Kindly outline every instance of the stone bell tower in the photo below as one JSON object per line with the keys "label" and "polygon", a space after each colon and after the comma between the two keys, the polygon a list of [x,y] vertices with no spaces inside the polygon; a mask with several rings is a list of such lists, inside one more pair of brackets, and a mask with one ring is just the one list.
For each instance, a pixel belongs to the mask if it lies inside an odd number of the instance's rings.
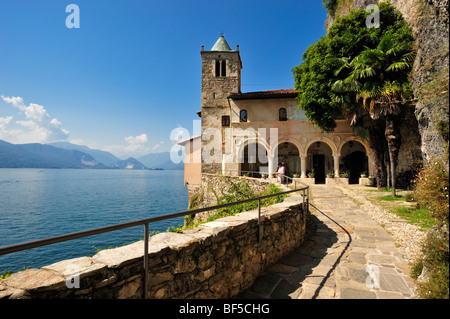
{"label": "stone bell tower", "polygon": [[222,171],[222,154],[225,154],[225,129],[231,127],[231,110],[228,97],[231,93],[241,93],[241,74],[242,64],[239,52],[238,44],[235,51],[232,50],[223,36],[220,36],[210,51],[205,51],[203,45],[201,50],[202,68],[201,105],[202,163],[202,173],[214,173]]}

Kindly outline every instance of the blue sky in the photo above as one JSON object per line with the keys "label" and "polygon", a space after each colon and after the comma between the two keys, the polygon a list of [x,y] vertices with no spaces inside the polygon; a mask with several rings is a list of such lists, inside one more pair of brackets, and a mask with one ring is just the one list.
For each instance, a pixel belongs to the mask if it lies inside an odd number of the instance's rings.
{"label": "blue sky", "polygon": [[[200,110],[201,76],[201,44],[209,51],[222,32],[233,50],[239,43],[242,62],[242,92],[288,88],[293,88],[292,68],[300,63],[305,49],[325,34],[326,11],[321,0],[220,1],[188,0],[147,1],[129,0],[41,0],[37,1],[1,0],[0,5],[0,138],[12,143],[67,141],[109,151],[122,158],[156,152],[169,151],[172,145],[169,134],[179,126],[193,131],[193,120],[198,120],[196,112]],[[66,13],[66,6],[72,3],[80,8],[80,28],[66,28],[66,19],[72,12]]]}

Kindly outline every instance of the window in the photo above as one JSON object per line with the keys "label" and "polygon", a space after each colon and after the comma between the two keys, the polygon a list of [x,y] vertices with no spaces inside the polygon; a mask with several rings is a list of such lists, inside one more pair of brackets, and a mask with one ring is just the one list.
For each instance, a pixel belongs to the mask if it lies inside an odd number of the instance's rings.
{"label": "window", "polygon": [[222,66],[221,71],[221,75],[224,77],[226,77],[226,62],[224,59],[221,63],[221,68]]}
{"label": "window", "polygon": [[220,72],[221,64],[219,60],[218,61],[217,59],[215,68],[216,77],[220,77],[221,72],[220,74]]}
{"label": "window", "polygon": [[287,121],[287,113],[285,108],[280,108],[279,111],[279,121]]}
{"label": "window", "polygon": [[229,127],[230,125],[230,116],[222,116],[222,126],[225,127]]}
{"label": "window", "polygon": [[240,113],[240,122],[247,122],[247,111],[245,110],[241,110]]}
{"label": "window", "polygon": [[226,75],[226,60],[216,60],[215,67],[215,76],[218,77],[225,77]]}

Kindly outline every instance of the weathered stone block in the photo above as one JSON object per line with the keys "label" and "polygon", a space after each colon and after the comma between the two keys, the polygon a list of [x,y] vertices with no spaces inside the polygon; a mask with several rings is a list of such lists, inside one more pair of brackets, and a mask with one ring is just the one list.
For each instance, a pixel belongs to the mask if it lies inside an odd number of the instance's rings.
{"label": "weathered stone block", "polygon": [[91,275],[104,269],[108,266],[107,265],[99,262],[95,262],[92,258],[86,257],[76,258],[62,261],[46,266],[42,267],[42,269],[50,270],[57,273],[63,277],[66,278],[75,274],[79,275],[81,279],[86,275]]}
{"label": "weathered stone block", "polygon": [[142,260],[144,255],[144,242],[140,241],[129,245],[111,249],[103,250],[99,252],[91,258],[96,262],[106,264],[110,268],[117,268],[129,264],[136,262],[140,259]]}
{"label": "weathered stone block", "polygon": [[55,290],[65,288],[65,278],[59,275],[55,275],[52,271],[41,269],[29,269],[22,272],[18,272],[7,278],[3,282],[6,286],[11,288],[29,291],[30,292],[36,292],[50,290]]}

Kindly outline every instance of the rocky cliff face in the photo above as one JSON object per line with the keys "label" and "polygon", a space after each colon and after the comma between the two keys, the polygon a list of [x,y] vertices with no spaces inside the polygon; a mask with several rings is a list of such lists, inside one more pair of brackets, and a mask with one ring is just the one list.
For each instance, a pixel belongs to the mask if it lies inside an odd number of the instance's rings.
{"label": "rocky cliff face", "polygon": [[[412,75],[412,84],[417,101],[414,112],[416,117],[421,139],[421,151],[425,161],[435,157],[443,156],[448,142],[448,89],[449,41],[449,0],[391,0],[392,4],[398,9],[411,27],[417,46],[417,54]],[[329,14],[326,23],[327,29],[337,17],[347,15],[352,9],[357,10],[366,7],[370,4],[375,4],[382,1],[376,0],[338,0],[334,14]],[[439,128],[440,124],[444,124],[445,129]]]}

